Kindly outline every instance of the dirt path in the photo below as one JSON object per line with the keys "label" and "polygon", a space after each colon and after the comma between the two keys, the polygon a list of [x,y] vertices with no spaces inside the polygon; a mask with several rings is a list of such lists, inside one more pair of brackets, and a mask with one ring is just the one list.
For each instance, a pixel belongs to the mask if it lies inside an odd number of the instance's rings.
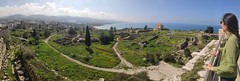
{"label": "dirt path", "polygon": [[[60,52],[56,49],[50,45],[49,44],[48,42],[49,40],[52,36],[51,36],[47,38],[44,42],[50,47],[54,50],[59,53],[66,58],[71,61],[83,66],[94,69],[104,71],[113,72],[122,73],[126,73],[126,72],[125,71],[127,70],[121,69],[113,69],[105,68],[101,68],[89,65],[81,62],[77,60],[73,59],[70,57]],[[128,73],[126,74],[130,74],[132,73],[127,72]]]}
{"label": "dirt path", "polygon": [[122,64],[124,64],[129,67],[133,68],[134,67],[131,63],[126,60],[125,61],[125,57],[124,59],[120,54],[122,54],[118,51],[117,46],[119,42],[116,42],[114,46],[113,47],[114,52],[116,53],[118,57],[121,61]]}
{"label": "dirt path", "polygon": [[[151,80],[160,80],[166,78],[172,78],[173,75],[179,75],[183,73],[182,69],[180,68],[176,68],[170,65],[169,64],[162,61],[160,62],[158,66],[141,67],[136,67],[129,69],[125,70],[127,69],[119,69],[107,68],[103,68],[97,67],[83,63],[77,60],[73,59],[70,57],[60,52],[50,45],[48,43],[49,39],[53,36],[48,37],[45,41],[44,39],[44,41],[47,45],[57,52],[61,54],[63,56],[69,60],[82,66],[97,70],[111,72],[119,73],[132,74],[130,75],[138,73],[145,71],[147,72],[149,77],[150,77]],[[132,67],[133,67],[133,65],[127,61],[122,57],[121,56],[119,52],[115,52],[119,55],[118,56],[124,64],[125,63],[127,66]],[[119,43],[117,42],[114,46],[113,48],[115,48],[114,51],[117,51],[116,46]]]}

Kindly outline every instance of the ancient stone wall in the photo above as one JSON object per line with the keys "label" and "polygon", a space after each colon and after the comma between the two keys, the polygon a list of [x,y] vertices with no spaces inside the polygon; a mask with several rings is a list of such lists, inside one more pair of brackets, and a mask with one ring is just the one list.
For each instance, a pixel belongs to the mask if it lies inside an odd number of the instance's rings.
{"label": "ancient stone wall", "polygon": [[2,69],[2,66],[6,52],[6,43],[5,45],[4,40],[1,36],[0,39],[0,67],[1,65],[0,69]]}

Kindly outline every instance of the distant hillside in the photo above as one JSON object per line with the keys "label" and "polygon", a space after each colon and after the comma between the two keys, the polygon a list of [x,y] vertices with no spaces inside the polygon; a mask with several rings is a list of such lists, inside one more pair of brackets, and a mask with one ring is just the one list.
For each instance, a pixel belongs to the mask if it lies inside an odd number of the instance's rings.
{"label": "distant hillside", "polygon": [[98,24],[113,23],[119,22],[121,21],[111,20],[104,20],[92,18],[85,17],[81,17],[65,16],[54,16],[38,15],[31,15],[27,16],[18,14],[14,15],[13,15],[5,17],[0,18],[1,19],[20,19],[33,20],[37,20],[48,21],[52,21],[67,22],[82,23],[100,23]]}

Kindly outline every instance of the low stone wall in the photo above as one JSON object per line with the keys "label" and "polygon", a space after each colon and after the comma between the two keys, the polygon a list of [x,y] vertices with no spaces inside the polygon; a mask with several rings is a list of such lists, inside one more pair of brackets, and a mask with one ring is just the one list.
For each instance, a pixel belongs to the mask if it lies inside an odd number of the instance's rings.
{"label": "low stone wall", "polygon": [[1,65],[0,69],[2,69],[2,63],[3,63],[6,52],[6,44],[4,42],[3,38],[0,37],[0,65]]}
{"label": "low stone wall", "polygon": [[[14,68],[15,66],[14,70],[16,77],[17,80],[20,81],[42,81],[41,78],[42,77],[40,77],[35,73],[31,67],[31,66],[27,61],[22,58],[24,57],[20,57],[20,56],[14,60]],[[23,80],[27,78],[28,78],[27,80]],[[22,71],[22,75],[21,73]]]}
{"label": "low stone wall", "polygon": [[192,70],[196,61],[200,58],[204,56],[209,55],[212,49],[211,46],[216,45],[217,45],[218,41],[219,40],[213,40],[208,44],[199,52],[193,52],[191,55],[194,57],[186,63],[185,66],[181,67],[184,69],[190,71]]}
{"label": "low stone wall", "polygon": [[27,62],[24,60],[23,61],[23,65],[26,69],[26,70],[28,73],[29,74],[29,78],[33,81],[42,81],[40,77],[38,77],[36,73],[35,73],[31,67],[31,65]]}

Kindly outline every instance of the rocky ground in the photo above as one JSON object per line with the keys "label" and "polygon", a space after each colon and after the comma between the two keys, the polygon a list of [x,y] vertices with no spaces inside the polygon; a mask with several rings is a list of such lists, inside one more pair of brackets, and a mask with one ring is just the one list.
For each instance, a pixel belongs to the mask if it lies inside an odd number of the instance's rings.
{"label": "rocky ground", "polygon": [[[194,57],[192,59],[188,61],[189,62],[184,65],[186,66],[181,67],[184,69],[190,71],[194,68],[194,64],[196,63],[198,59],[202,58],[206,58],[210,57],[211,54],[210,54],[215,46],[218,44],[218,40],[213,40],[208,44],[199,52],[193,52],[191,55]],[[205,60],[205,64],[201,67],[205,68],[203,71],[199,71],[198,74],[201,78],[197,80],[199,81],[203,81],[206,73],[206,68],[206,64],[208,64],[210,59],[209,58],[206,62]]]}

